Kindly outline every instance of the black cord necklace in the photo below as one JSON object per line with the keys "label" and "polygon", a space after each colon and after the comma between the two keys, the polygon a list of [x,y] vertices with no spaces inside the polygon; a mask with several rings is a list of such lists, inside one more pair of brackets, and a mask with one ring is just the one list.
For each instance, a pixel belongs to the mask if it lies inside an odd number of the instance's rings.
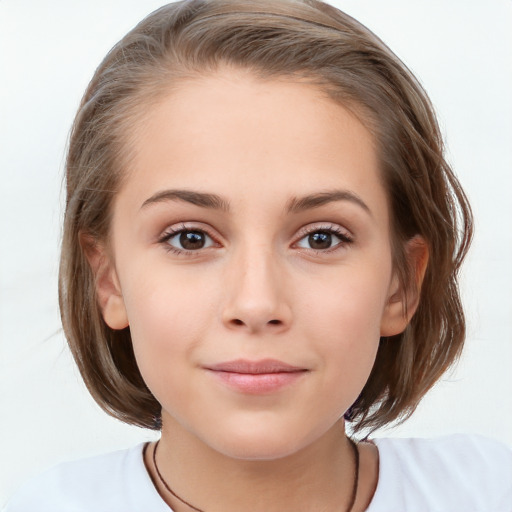
{"label": "black cord necklace", "polygon": [[[355,503],[357,495],[359,474],[359,451],[357,445],[351,438],[347,438],[353,450],[355,466],[354,473],[354,482],[352,492],[351,500],[346,512],[351,512]],[[164,479],[159,470],[156,460],[156,454],[159,441],[158,440],[153,451],[153,462],[158,478],[167,491],[178,500],[195,512],[205,512],[205,511],[194,506],[176,494],[170,487]]]}

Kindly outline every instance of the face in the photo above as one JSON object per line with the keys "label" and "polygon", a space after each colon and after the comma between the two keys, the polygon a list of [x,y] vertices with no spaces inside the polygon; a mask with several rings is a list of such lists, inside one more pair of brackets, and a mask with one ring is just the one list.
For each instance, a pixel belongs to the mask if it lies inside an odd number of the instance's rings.
{"label": "face", "polygon": [[380,177],[372,136],[356,117],[327,98],[312,85],[287,81],[260,81],[246,72],[231,69],[188,83],[148,110],[145,123],[140,125],[127,178],[114,203],[109,266],[99,294],[105,320],[112,328],[130,327],[136,359],[146,383],[163,408],[163,425],[174,423],[216,451],[236,458],[269,459],[286,456],[318,440],[335,426],[362,389],[373,366],[380,336],[399,333],[403,326],[397,281],[392,270],[387,199]]}

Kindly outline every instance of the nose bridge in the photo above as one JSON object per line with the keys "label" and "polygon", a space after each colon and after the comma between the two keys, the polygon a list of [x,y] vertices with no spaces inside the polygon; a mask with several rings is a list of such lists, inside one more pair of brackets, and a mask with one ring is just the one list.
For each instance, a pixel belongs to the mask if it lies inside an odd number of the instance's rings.
{"label": "nose bridge", "polygon": [[270,241],[262,242],[250,241],[243,244],[234,250],[229,262],[228,275],[226,281],[226,292],[227,298],[223,314],[223,321],[232,327],[241,327],[254,331],[269,328],[276,329],[285,327],[290,322],[290,309],[286,301],[283,287],[284,271],[283,264],[274,250]]}

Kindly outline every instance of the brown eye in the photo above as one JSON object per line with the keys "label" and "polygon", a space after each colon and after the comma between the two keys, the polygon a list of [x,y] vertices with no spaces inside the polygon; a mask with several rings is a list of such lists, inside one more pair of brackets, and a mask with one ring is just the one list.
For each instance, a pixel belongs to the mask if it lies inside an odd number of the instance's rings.
{"label": "brown eye", "polygon": [[193,250],[200,249],[204,247],[206,242],[206,237],[204,233],[196,231],[188,231],[186,232],[182,232],[179,237],[179,240],[182,247],[187,250]]}
{"label": "brown eye", "polygon": [[316,232],[308,235],[308,241],[310,248],[318,250],[331,248],[332,242],[332,237],[331,233],[325,232]]}
{"label": "brown eye", "polygon": [[347,234],[341,231],[341,228],[333,226],[332,228],[318,229],[311,231],[298,241],[296,245],[301,248],[317,251],[327,251],[330,249],[341,248],[351,243],[352,243],[352,238]]}
{"label": "brown eye", "polygon": [[194,230],[182,229],[182,230],[171,233],[165,236],[162,240],[162,242],[169,245],[177,251],[195,251],[213,246],[214,242],[208,234],[200,230]]}

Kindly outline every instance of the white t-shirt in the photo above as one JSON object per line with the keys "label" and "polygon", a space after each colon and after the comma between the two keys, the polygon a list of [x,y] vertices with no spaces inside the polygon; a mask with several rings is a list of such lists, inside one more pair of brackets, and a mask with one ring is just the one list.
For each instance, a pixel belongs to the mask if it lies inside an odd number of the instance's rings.
{"label": "white t-shirt", "polygon": [[[499,442],[473,435],[454,435],[435,439],[374,439],[379,452],[379,478],[376,492],[366,512],[512,512],[512,450]],[[4,512],[171,512],[156,490],[145,468],[142,454],[144,445],[140,444],[130,449],[78,461],[61,464],[30,481],[8,504]]]}

